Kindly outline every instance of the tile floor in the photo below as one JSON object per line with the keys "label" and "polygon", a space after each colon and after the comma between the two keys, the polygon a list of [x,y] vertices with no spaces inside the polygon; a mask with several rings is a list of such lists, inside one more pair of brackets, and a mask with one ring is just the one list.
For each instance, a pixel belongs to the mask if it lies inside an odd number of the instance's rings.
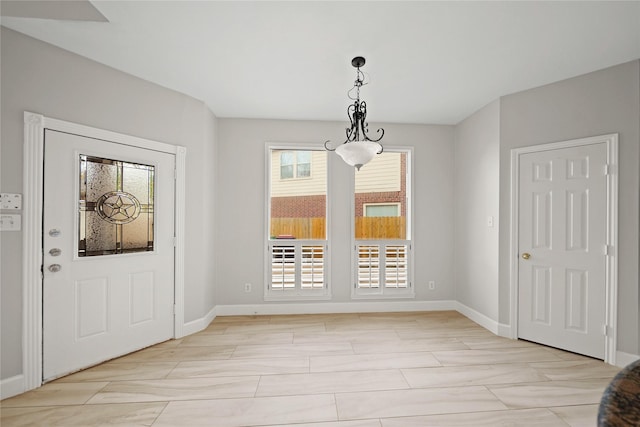
{"label": "tile floor", "polygon": [[598,403],[604,388],[620,369],[589,358],[530,343],[499,338],[456,312],[251,316],[218,317],[205,331],[181,339],[169,341],[56,380],[38,389],[0,402],[1,426],[204,426],[221,427],[246,426],[331,427],[503,426],[595,426]]}

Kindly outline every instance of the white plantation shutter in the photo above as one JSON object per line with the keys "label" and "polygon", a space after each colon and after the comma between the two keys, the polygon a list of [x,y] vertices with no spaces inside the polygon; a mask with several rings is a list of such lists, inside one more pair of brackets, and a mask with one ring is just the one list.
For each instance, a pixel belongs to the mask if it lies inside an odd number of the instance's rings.
{"label": "white plantation shutter", "polygon": [[270,250],[271,254],[271,289],[278,290],[291,289],[295,288],[295,274],[296,270],[295,265],[295,246],[289,245],[272,245]]}
{"label": "white plantation shutter", "polygon": [[390,288],[408,288],[408,278],[407,245],[387,245],[385,248],[385,287]]}
{"label": "white plantation shutter", "polygon": [[283,243],[269,243],[270,265],[270,282],[268,288],[269,293],[273,296],[280,295],[295,296],[324,295],[327,289],[326,276],[327,265],[326,261],[327,249],[325,241],[315,242],[306,240]]}
{"label": "white plantation shutter", "polygon": [[380,284],[380,247],[377,245],[357,245],[357,257],[358,261],[357,266],[357,288],[379,288]]}
{"label": "white plantation shutter", "polygon": [[361,241],[355,245],[355,255],[357,263],[355,290],[355,295],[407,295],[411,293],[410,270],[411,245],[408,241],[383,242]]}
{"label": "white plantation shutter", "polygon": [[325,251],[323,245],[301,245],[301,289],[322,289],[324,286],[324,266],[325,262],[324,255]]}

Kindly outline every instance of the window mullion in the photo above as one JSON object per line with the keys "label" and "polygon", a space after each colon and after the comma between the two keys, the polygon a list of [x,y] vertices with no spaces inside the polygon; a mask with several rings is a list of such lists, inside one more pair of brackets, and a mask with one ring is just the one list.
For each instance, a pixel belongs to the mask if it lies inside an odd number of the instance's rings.
{"label": "window mullion", "polygon": [[295,288],[297,292],[302,291],[302,245],[300,242],[296,242],[295,249]]}

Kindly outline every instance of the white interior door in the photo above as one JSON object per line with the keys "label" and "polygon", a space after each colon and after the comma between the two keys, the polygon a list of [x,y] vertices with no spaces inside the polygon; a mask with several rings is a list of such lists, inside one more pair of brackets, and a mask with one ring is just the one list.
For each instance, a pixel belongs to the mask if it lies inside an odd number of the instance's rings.
{"label": "white interior door", "polygon": [[524,154],[520,156],[519,174],[519,248],[518,337],[602,359],[605,351],[605,337],[604,333],[606,301],[605,262],[606,226],[606,145],[603,143]]}
{"label": "white interior door", "polygon": [[43,280],[43,379],[47,381],[92,365],[168,339],[173,336],[174,288],[174,155],[45,129],[44,158]]}

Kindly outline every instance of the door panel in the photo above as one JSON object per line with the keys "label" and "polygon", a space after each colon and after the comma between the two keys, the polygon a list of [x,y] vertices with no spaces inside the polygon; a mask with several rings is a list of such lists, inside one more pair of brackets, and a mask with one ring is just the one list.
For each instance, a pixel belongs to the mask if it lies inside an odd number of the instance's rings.
{"label": "door panel", "polygon": [[604,358],[605,288],[606,196],[606,145],[602,143],[576,147],[522,154],[520,158],[519,192],[520,196],[519,216],[519,302],[518,337],[598,358]]}
{"label": "door panel", "polygon": [[174,270],[174,155],[55,131],[45,130],[43,250],[43,377],[45,381],[166,340],[173,336]]}

